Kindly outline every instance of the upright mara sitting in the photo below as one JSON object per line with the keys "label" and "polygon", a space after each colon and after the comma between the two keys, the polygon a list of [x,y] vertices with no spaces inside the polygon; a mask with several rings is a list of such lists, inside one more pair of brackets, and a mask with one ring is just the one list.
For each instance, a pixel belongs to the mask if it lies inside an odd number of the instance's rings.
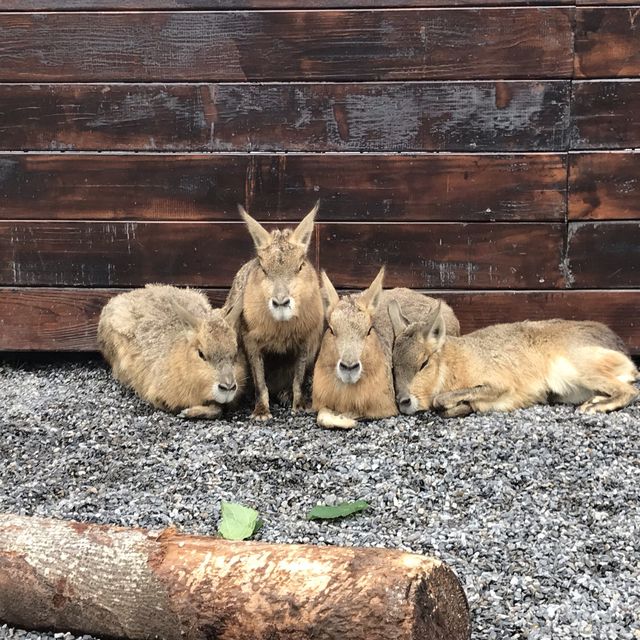
{"label": "upright mara sitting", "polygon": [[307,408],[303,393],[303,384],[307,371],[313,364],[321,340],[324,318],[317,272],[306,256],[311,239],[319,203],[314,207],[295,229],[275,230],[271,234],[241,207],[240,211],[254,242],[257,256],[245,264],[235,276],[227,303],[232,303],[242,294],[243,304],[241,334],[254,381],[256,400],[253,417],[262,420],[271,418],[268,382],[272,392],[291,392],[293,413]]}
{"label": "upright mara sitting", "polygon": [[553,400],[578,405],[583,413],[606,412],[626,406],[639,394],[631,383],[638,377],[638,371],[628,356],[622,340],[607,327],[597,322],[554,320],[493,325],[460,337],[447,336],[442,309],[437,309],[424,321],[414,322],[405,316],[399,305],[395,304],[389,308],[396,336],[393,358],[398,404],[404,413],[430,409],[440,410],[447,417],[467,415],[472,412],[507,411]]}
{"label": "upright mara sitting", "polygon": [[244,386],[246,371],[243,355],[238,349],[236,327],[241,311],[241,304],[213,310],[202,292],[163,285],[148,285],[144,288],[124,293],[112,298],[102,310],[98,327],[98,344],[104,356],[112,367],[114,376],[155,407],[171,411],[182,411],[181,416],[189,418],[213,418],[221,413],[221,406],[229,404],[240,396]]}
{"label": "upright mara sitting", "polygon": [[[367,290],[359,294],[349,295],[340,298],[326,274],[322,271],[323,289],[328,327],[324,335],[314,371],[313,388],[313,409],[318,412],[317,423],[325,427],[346,428],[355,427],[357,418],[382,418],[397,414],[392,373],[392,356],[393,332],[387,306],[394,300],[399,300],[413,314],[422,317],[437,306],[436,300],[407,289],[382,290],[384,267]],[[445,304],[443,310],[449,330],[456,336],[459,332],[459,324],[450,308]]]}

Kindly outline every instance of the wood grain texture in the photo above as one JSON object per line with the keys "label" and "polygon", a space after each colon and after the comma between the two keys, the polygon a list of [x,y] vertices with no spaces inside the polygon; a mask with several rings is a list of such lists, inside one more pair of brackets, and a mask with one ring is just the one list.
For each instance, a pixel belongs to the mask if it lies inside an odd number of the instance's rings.
{"label": "wood grain texture", "polygon": [[561,269],[563,237],[563,225],[551,223],[539,224],[532,223],[402,224],[326,224],[319,227],[320,261],[336,287],[365,287],[372,281],[381,265],[386,264],[385,287],[402,286],[418,288],[487,288],[540,289],[564,285]]}
{"label": "wood grain texture", "polygon": [[640,152],[606,153],[583,153],[570,155],[569,197],[568,204],[568,217],[572,220],[607,220],[640,219]]}
{"label": "wood grain texture", "polygon": [[212,12],[78,13],[0,14],[0,81],[147,81],[392,80],[570,77],[572,72],[572,8],[521,7],[492,9],[361,11],[268,11]]}
{"label": "wood grain texture", "polygon": [[631,148],[640,146],[640,81],[606,81],[582,82],[578,81],[573,84],[573,95],[571,109],[571,149],[602,149]]}
{"label": "wood grain texture", "polygon": [[575,76],[587,78],[634,77],[640,76],[640,6],[624,7],[581,7],[576,10],[575,55]]}
{"label": "wood grain texture", "polygon": [[640,288],[640,221],[633,222],[616,222],[602,223],[580,222],[570,223],[569,228],[567,252],[567,268],[569,284],[576,288]]}
{"label": "wood grain texture", "polygon": [[[640,304],[640,290],[548,291],[474,291],[428,290],[428,294],[443,297],[453,307],[465,333],[488,325],[506,321],[537,320],[556,317],[585,320],[598,320],[610,326],[623,337],[633,353],[640,354],[640,320],[637,315]],[[97,351],[96,332],[100,310],[111,297],[123,291],[119,289],[25,288],[0,288],[0,351]],[[220,306],[225,300],[226,290],[210,290],[206,291],[214,306]]]}
{"label": "wood grain texture", "polygon": [[[0,284],[22,286],[136,286],[155,281],[197,286],[228,286],[240,265],[254,254],[252,244],[243,224],[237,223],[151,222],[50,222],[0,221]],[[336,286],[366,286],[383,263],[388,265],[387,285],[392,286],[475,288],[546,288],[563,284],[560,268],[563,240],[563,225],[555,223],[447,223],[379,224],[323,223],[316,226],[318,241],[316,257],[328,270]]]}
{"label": "wood grain texture", "polygon": [[253,151],[529,151],[562,150],[567,147],[569,118],[569,81],[536,82],[368,83],[197,85],[183,84],[60,84],[50,85],[0,84],[0,102],[4,109],[0,125],[0,149],[13,150]]}
{"label": "wood grain texture", "polygon": [[113,222],[80,222],[0,222],[0,284],[18,285],[123,286],[139,286],[149,282],[172,282],[177,284],[199,286],[228,286],[242,263],[253,256],[253,243],[243,225],[239,223]]}
{"label": "wood grain texture", "polygon": [[[299,0],[3,0],[2,8],[7,11],[76,10],[136,10],[171,9],[194,10],[202,9],[217,10],[260,9],[299,9],[301,4]],[[304,7],[308,9],[371,8],[444,7],[458,6],[529,5],[573,5],[572,0],[305,0]],[[596,4],[605,4],[603,1]],[[618,5],[626,2],[617,2]]]}
{"label": "wood grain texture", "polygon": [[381,155],[375,154],[281,155],[203,155],[5,154],[0,156],[0,219],[183,220],[238,220],[236,204],[240,202],[261,220],[299,220],[319,197],[322,201],[318,220],[375,221],[468,221],[563,220],[565,215],[566,157],[560,154],[494,155]]}

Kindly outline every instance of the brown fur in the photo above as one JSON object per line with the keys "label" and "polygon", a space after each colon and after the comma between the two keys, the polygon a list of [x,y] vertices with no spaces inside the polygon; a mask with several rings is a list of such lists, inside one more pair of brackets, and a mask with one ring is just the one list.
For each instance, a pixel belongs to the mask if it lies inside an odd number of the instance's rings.
{"label": "brown fur", "polygon": [[[252,416],[258,419],[270,419],[269,393],[291,391],[293,412],[306,408],[302,388],[305,377],[313,363],[319,346],[324,320],[317,272],[306,256],[313,228],[317,205],[294,230],[287,229],[268,232],[242,209],[241,211],[255,244],[257,256],[242,267],[234,279],[227,303],[234,301],[239,295],[243,296],[241,335],[253,376],[257,402]],[[293,306],[285,311],[273,308],[273,300],[291,299]],[[274,368],[265,370],[265,358]],[[278,313],[289,316],[284,319],[276,319]]]}
{"label": "brown fur", "polygon": [[397,340],[394,350],[394,366],[398,377],[408,381],[407,389],[411,403],[406,412],[431,409],[441,410],[446,416],[460,416],[473,412],[508,411],[554,400],[579,406],[584,413],[604,412],[620,408],[632,402],[639,393],[631,383],[638,377],[638,372],[624,350],[621,340],[607,326],[594,322],[555,320],[494,325],[461,337],[448,337],[440,313],[437,309],[427,322],[408,324]]}
{"label": "brown fur", "polygon": [[[243,355],[238,349],[235,325],[239,319],[241,307],[213,309],[202,292],[163,285],[148,285],[144,288],[121,294],[110,300],[102,311],[98,327],[98,343],[105,358],[112,367],[114,376],[123,384],[130,387],[142,398],[156,407],[175,412],[183,409],[183,417],[214,417],[221,412],[221,403],[240,398],[245,385],[246,369]],[[218,384],[237,384],[236,394],[220,391]]]}
{"label": "brown fur", "polygon": [[[318,412],[318,424],[329,427],[349,428],[355,426],[357,418],[381,418],[397,415],[391,364],[392,360],[393,330],[388,310],[389,302],[400,299],[413,311],[434,308],[437,301],[404,288],[382,291],[383,268],[370,287],[364,292],[339,298],[326,274],[322,273],[328,327],[323,338],[313,377],[313,409]],[[341,378],[340,361],[350,364],[360,362],[359,377],[354,383],[350,374],[342,374],[346,378]],[[459,333],[459,323],[448,307],[451,332]]]}

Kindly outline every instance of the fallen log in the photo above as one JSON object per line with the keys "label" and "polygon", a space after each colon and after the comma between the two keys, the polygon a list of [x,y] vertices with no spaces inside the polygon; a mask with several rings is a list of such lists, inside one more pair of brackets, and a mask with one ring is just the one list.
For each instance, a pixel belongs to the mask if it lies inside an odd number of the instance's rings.
{"label": "fallen log", "polygon": [[0,622],[28,629],[59,630],[130,639],[149,638],[208,640],[466,640],[470,634],[468,605],[461,585],[451,569],[436,559],[391,550],[236,542],[182,534],[170,529],[160,532],[0,514]]}

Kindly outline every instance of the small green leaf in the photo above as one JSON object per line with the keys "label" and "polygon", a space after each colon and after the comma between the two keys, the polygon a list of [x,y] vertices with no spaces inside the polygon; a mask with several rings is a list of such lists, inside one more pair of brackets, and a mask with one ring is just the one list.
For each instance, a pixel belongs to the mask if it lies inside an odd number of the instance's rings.
{"label": "small green leaf", "polygon": [[243,540],[248,538],[255,534],[261,527],[263,523],[257,511],[236,503],[226,502],[222,501],[221,508],[222,517],[218,529],[219,534],[225,539],[230,540]]}
{"label": "small green leaf", "polygon": [[320,519],[332,519],[344,517],[367,509],[369,505],[365,500],[359,500],[354,502],[344,502],[334,506],[324,505],[318,505],[311,509],[311,510],[307,515],[307,520]]}

